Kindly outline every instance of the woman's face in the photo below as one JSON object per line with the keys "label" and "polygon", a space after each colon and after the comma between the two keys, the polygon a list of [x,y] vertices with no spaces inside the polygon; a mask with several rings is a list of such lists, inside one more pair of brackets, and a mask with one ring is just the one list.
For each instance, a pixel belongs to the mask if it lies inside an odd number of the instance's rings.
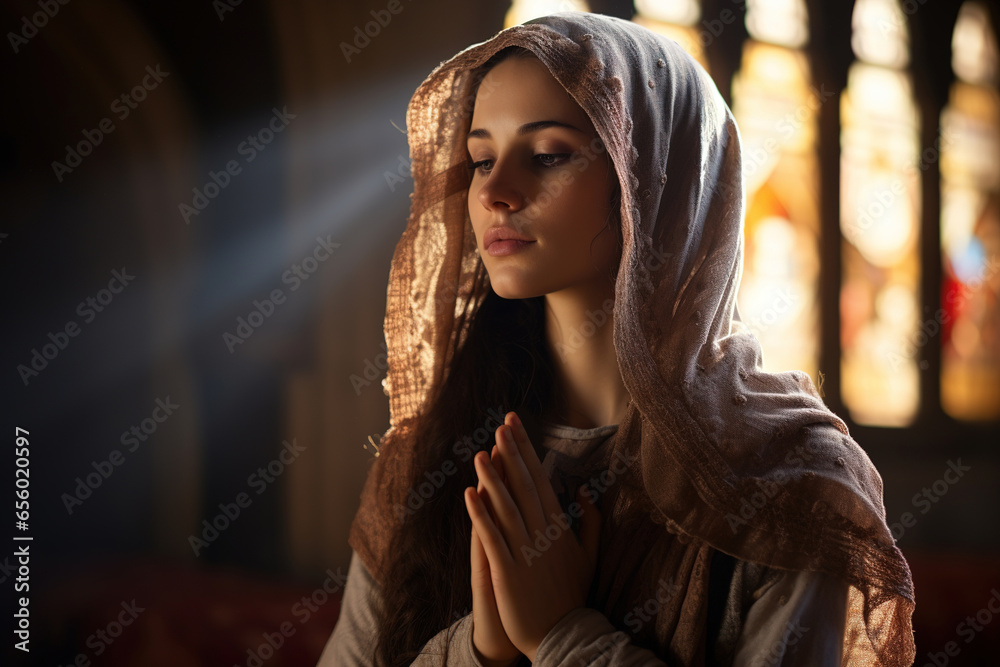
{"label": "woman's face", "polygon": [[[587,115],[536,57],[507,59],[494,67],[484,78],[477,94],[467,147],[474,170],[468,194],[468,208],[479,251],[495,293],[505,298],[529,298],[577,286],[597,286],[609,282],[611,270],[620,259],[620,249],[613,231],[607,227],[615,178],[610,161]],[[525,244],[499,243],[487,249],[487,231],[497,225],[533,241]]]}

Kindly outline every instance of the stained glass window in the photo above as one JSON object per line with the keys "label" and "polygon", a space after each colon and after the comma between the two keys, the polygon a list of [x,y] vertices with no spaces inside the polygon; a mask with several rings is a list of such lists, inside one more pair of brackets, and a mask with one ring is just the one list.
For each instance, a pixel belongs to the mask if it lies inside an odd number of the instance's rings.
{"label": "stained glass window", "polygon": [[904,15],[897,0],[857,0],[852,16],[852,48],[856,56],[863,62],[895,69],[902,69],[908,65],[910,44],[909,33]]}
{"label": "stained glass window", "polygon": [[808,41],[808,15],[804,0],[747,0],[746,26],[750,35],[755,39],[777,45],[793,48],[803,47]]}
{"label": "stained glass window", "polygon": [[584,0],[514,0],[505,15],[504,24],[505,29],[539,17],[565,11],[590,11],[588,3]]}
{"label": "stained glass window", "polygon": [[962,420],[987,420],[1000,418],[1000,196],[1000,98],[997,91],[998,65],[997,44],[983,5],[969,1],[962,6],[954,29],[952,66],[957,78],[951,89],[948,104],[941,116],[941,241],[942,263],[941,307],[934,318],[928,318],[928,328],[940,329],[941,353],[941,402],[945,413]]}
{"label": "stained glass window", "polygon": [[761,343],[764,368],[769,371],[804,370],[816,379],[818,362],[819,324],[818,284],[819,186],[817,155],[817,113],[820,106],[834,95],[813,88],[806,53],[790,47],[807,43],[807,17],[802,0],[758,0],[749,3],[746,22],[752,38],[744,43],[742,64],[733,81],[733,110],[740,128],[744,151],[744,173],[747,189],[744,271],[737,300],[741,318]]}
{"label": "stained glass window", "polygon": [[[697,25],[701,15],[701,0],[635,0],[635,15],[633,21],[651,30],[667,36],[680,44],[686,51],[697,59],[705,69],[709,69],[705,54],[705,47],[720,34],[726,25],[721,18],[717,19],[718,25]],[[727,9],[727,16],[735,17],[735,11]]]}
{"label": "stained glass window", "polygon": [[858,59],[849,67],[847,87],[841,98],[841,188],[842,278],[840,298],[841,330],[841,390],[844,403],[856,423],[881,426],[905,426],[913,422],[919,407],[920,374],[927,368],[919,365],[920,349],[928,341],[918,324],[923,318],[919,291],[921,275],[919,230],[921,171],[919,144],[919,121],[908,70],[909,38],[906,20],[896,0],[857,0],[854,10],[852,47]]}

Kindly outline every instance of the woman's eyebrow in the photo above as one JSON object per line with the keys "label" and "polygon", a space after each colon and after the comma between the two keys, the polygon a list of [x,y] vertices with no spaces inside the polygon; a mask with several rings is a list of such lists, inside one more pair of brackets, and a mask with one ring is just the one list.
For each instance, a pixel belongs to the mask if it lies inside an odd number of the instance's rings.
{"label": "woman's eyebrow", "polygon": [[[555,120],[542,120],[527,123],[519,127],[516,134],[520,136],[543,129],[550,127],[561,127],[585,134],[584,131],[570,124]],[[490,139],[491,135],[487,129],[478,128],[469,131],[466,139],[479,138]]]}

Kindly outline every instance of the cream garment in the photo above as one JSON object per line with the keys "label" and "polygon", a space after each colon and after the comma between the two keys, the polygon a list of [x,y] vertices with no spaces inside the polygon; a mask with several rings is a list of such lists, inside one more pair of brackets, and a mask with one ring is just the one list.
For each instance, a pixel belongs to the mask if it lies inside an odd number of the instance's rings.
{"label": "cream garment", "polygon": [[[783,571],[736,559],[723,608],[718,610],[722,623],[709,656],[709,664],[754,667],[773,666],[840,667],[848,591],[847,585],[822,573]],[[630,635],[655,614],[657,595],[669,594],[668,590],[650,591],[648,609],[625,617],[625,629],[616,628],[600,611],[583,607],[571,611],[554,626],[538,648],[534,665],[548,667],[571,665],[610,665],[654,667],[669,665],[649,650],[631,643]],[[353,550],[338,622],[316,667],[373,667],[375,608],[380,588]],[[568,505],[567,489],[575,489],[579,482],[568,483],[574,466],[607,444],[619,426],[612,425],[586,429],[546,423],[542,439],[542,462],[565,510]],[[472,616],[470,612],[433,637],[413,665],[428,667],[439,665],[450,633],[448,666],[483,667],[472,649]],[[532,664],[523,656],[515,665]],[[589,478],[600,484],[599,474]]]}

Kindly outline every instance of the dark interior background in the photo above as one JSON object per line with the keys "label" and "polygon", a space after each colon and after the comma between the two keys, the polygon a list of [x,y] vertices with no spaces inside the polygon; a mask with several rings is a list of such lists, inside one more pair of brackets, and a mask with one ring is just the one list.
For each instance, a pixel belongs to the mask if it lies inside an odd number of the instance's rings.
{"label": "dark interior background", "polygon": [[[346,535],[372,455],[361,444],[388,426],[388,402],[376,383],[358,394],[349,379],[379,354],[389,264],[408,212],[410,180],[390,186],[407,155],[405,111],[410,95],[436,64],[501,30],[508,2],[407,1],[385,30],[348,63],[338,47],[386,3],[259,2],[139,2],[78,0],[64,5],[16,54],[5,38],[0,105],[0,280],[3,287],[3,421],[10,453],[0,458],[4,489],[13,489],[14,426],[30,431],[32,653],[8,664],[69,664],[82,653],[98,664],[242,664],[283,621],[295,620],[297,631],[266,664],[314,664],[337,616],[333,599],[300,625],[291,607],[349,561]],[[827,104],[821,111],[824,240],[822,261],[824,394],[882,473],[889,522],[913,508],[911,498],[958,460],[972,469],[898,543],[912,565],[916,585],[918,665],[956,636],[955,625],[984,606],[1000,582],[1000,425],[963,426],[936,409],[936,375],[924,375],[922,418],[908,429],[879,429],[852,424],[840,400],[837,351],[839,104]],[[933,144],[949,85],[951,32],[960,2],[930,0],[908,16],[913,43],[912,64],[926,147]],[[309,439],[310,447],[218,536],[196,556],[188,538],[248,487],[248,474],[276,459],[292,430],[299,396],[306,396],[337,428]],[[851,2],[809,1],[815,83],[843,90],[850,61]],[[152,415],[158,398],[180,406],[69,514],[64,497],[121,443],[122,433]],[[937,308],[939,272],[936,163],[924,173],[925,303]],[[708,49],[714,75],[728,102],[746,31],[739,20]],[[221,336],[275,287],[284,287],[289,300],[230,354]],[[280,279],[284,271],[311,252],[319,235],[342,244],[295,293]],[[26,386],[16,369],[71,320],[82,329]],[[115,129],[60,182],[50,166],[108,116]],[[87,640],[134,597],[145,610],[101,656]],[[186,225],[179,209],[233,158],[243,169]],[[994,620],[948,664],[996,664],[1000,619]],[[125,119],[113,115],[111,101],[136,85],[156,64],[169,73]],[[237,148],[285,106],[296,117],[249,163]],[[100,291],[122,267],[135,278],[90,322],[84,323],[77,306]],[[2,32],[20,30],[22,18],[39,10],[37,1],[4,0],[0,8]],[[13,601],[17,542],[0,547],[0,589]],[[314,465],[341,471],[316,487],[292,484]],[[631,19],[631,2],[594,0],[591,10]],[[743,8],[740,2],[704,0],[703,17]],[[312,548],[310,526],[333,525]],[[933,367],[939,354],[931,344],[922,350]]]}

